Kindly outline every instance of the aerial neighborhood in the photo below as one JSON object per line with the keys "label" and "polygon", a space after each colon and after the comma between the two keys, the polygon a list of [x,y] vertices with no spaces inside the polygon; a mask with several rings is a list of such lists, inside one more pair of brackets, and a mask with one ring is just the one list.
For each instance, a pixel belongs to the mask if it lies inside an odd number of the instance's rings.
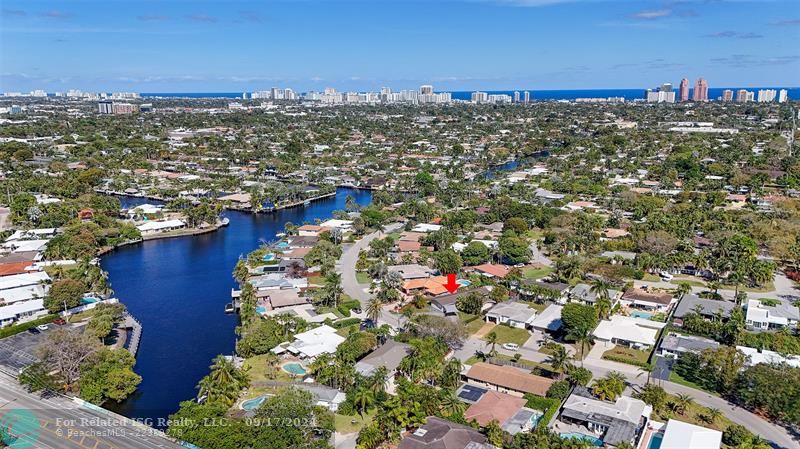
{"label": "aerial neighborhood", "polygon": [[[800,416],[800,266],[800,170],[787,103],[686,102],[667,106],[642,102],[543,102],[333,105],[311,99],[154,98],[137,112],[105,115],[91,98],[62,96],[22,99],[25,109],[0,122],[3,198],[0,213],[0,370],[33,394],[49,391],[141,418],[170,418],[159,439],[200,448],[250,447],[255,441],[282,441],[283,447],[438,449],[542,448],[695,449],[796,448]],[[157,376],[178,399],[155,410],[136,403],[156,398],[147,376]],[[314,430],[253,425],[254,420],[280,416],[308,420]],[[691,132],[695,123],[708,123],[737,133]],[[192,426],[197,419],[217,419],[225,426]]]}

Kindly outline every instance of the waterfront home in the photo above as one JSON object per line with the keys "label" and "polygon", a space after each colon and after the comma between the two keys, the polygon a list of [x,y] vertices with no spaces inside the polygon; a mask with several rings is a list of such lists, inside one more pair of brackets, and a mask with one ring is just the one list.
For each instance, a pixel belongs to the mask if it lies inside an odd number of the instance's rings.
{"label": "waterfront home", "polygon": [[308,287],[308,278],[296,278],[289,276],[285,273],[269,273],[259,276],[250,278],[248,281],[258,290],[283,289],[302,289]]}
{"label": "waterfront home", "polygon": [[772,330],[796,327],[800,318],[800,312],[797,306],[786,300],[771,298],[767,300],[750,299],[746,305],[746,325],[748,329],[760,331],[763,330]]}
{"label": "waterfront home", "polygon": [[620,300],[620,304],[633,308],[645,310],[652,313],[667,313],[675,300],[671,294],[664,292],[652,292],[638,288],[632,288],[625,291]]}
{"label": "waterfront home", "polygon": [[412,230],[414,232],[427,234],[428,233],[441,230],[443,226],[436,224],[420,223],[415,226]]}
{"label": "waterfront home", "polygon": [[0,257],[0,277],[27,273],[34,266],[36,259],[40,257],[39,253],[35,252],[22,252],[18,253],[13,253],[1,256]]}
{"label": "waterfront home", "polygon": [[527,401],[522,398],[495,391],[487,391],[478,401],[470,406],[464,414],[464,418],[469,421],[474,419],[481,427],[486,427],[490,422],[495,421],[502,426],[524,407]]}
{"label": "waterfront home", "polygon": [[662,340],[658,349],[658,355],[664,357],[669,357],[675,359],[686,353],[698,353],[708,349],[717,349],[721,345],[716,341],[701,337],[685,335],[669,332]]}
{"label": "waterfront home", "polygon": [[43,299],[32,299],[25,301],[21,301],[8,305],[0,306],[0,327],[4,327],[16,323],[29,321],[37,318],[46,315],[47,311],[43,304]]}
{"label": "waterfront home", "polygon": [[53,237],[57,234],[57,228],[42,228],[38,229],[17,230],[4,240],[7,242],[19,240],[34,240],[49,239]]}
{"label": "waterfront home", "polygon": [[593,334],[596,340],[602,342],[607,346],[616,345],[621,345],[639,349],[647,349],[652,348],[655,344],[659,331],[666,326],[666,323],[653,321],[640,318],[618,315],[612,315],[609,320],[601,320]]}
{"label": "waterfront home", "polygon": [[2,248],[2,252],[13,253],[25,253],[34,252],[38,253],[44,251],[50,239],[36,239],[34,240],[16,240],[3,242],[0,246]]}
{"label": "waterfront home", "polygon": [[330,219],[326,221],[321,223],[320,222],[320,226],[331,230],[337,229],[344,233],[348,233],[353,231],[353,221],[349,220],[334,219]]}
{"label": "waterfront home", "polygon": [[321,233],[326,231],[330,231],[330,228],[325,227],[320,225],[304,224],[297,228],[298,235],[302,237],[318,237]]}
{"label": "waterfront home", "polygon": [[523,329],[530,329],[537,314],[535,310],[528,307],[526,304],[518,302],[505,302],[494,305],[485,315],[485,321],[497,324],[504,324],[513,327]]}
{"label": "waterfront home", "polygon": [[364,376],[371,376],[380,367],[385,367],[387,371],[387,389],[391,394],[395,388],[394,380],[396,371],[402,359],[410,353],[410,345],[393,340],[388,341],[370,353],[355,364],[355,371]]}
{"label": "waterfront home", "polygon": [[623,442],[635,444],[648,421],[652,408],[640,400],[625,396],[618,397],[615,402],[601,401],[594,398],[588,390],[583,387],[576,387],[565,402],[554,428],[562,435],[588,434],[594,436],[606,445],[615,446]]}
{"label": "waterfront home", "polygon": [[543,332],[551,332],[551,333],[559,331],[563,325],[561,317],[561,313],[563,309],[562,305],[551,304],[536,316],[531,325],[532,328]]}
{"label": "waterfront home", "polygon": [[338,406],[346,400],[346,394],[336,389],[317,384],[297,383],[296,387],[310,393],[315,401],[317,406],[323,407],[334,413],[338,411]]}
{"label": "waterfront home", "polygon": [[707,320],[728,319],[732,310],[737,306],[734,302],[725,300],[717,300],[701,298],[693,294],[686,294],[677,305],[673,316],[676,320],[676,324],[682,324],[682,319],[690,313],[696,313]]}
{"label": "waterfront home", "polygon": [[143,236],[152,235],[160,233],[173,231],[185,228],[186,224],[183,220],[177,219],[168,219],[170,220],[151,221],[147,221],[142,224],[136,226],[137,228]]}
{"label": "waterfront home", "polygon": [[287,238],[286,243],[286,247],[293,249],[296,248],[311,248],[315,246],[319,241],[319,237],[310,235],[305,236],[291,236]]}
{"label": "waterfront home", "polygon": [[435,276],[433,277],[412,279],[404,282],[401,288],[403,293],[409,296],[413,296],[417,293],[421,293],[430,297],[433,297],[447,293],[448,291],[444,286],[447,282],[447,278],[444,276]]}
{"label": "waterfront home", "polygon": [[530,374],[512,366],[505,366],[495,365],[483,362],[478,362],[471,366],[467,372],[463,374],[465,381],[479,386],[488,388],[514,396],[521,397],[527,393],[544,397],[547,391],[555,381],[552,379]]}
{"label": "waterfront home", "polygon": [[335,353],[336,349],[341,343],[345,341],[345,338],[337,334],[335,329],[325,324],[302,333],[295,335],[293,343],[288,342],[282,343],[271,350],[274,353],[281,354],[287,351],[302,358],[307,358],[312,359],[322,354],[329,353]]}
{"label": "waterfront home", "polygon": [[0,305],[5,305],[45,297],[49,290],[50,277],[45,271],[38,271],[36,272],[28,272],[0,277]]}
{"label": "waterfront home", "polygon": [[494,445],[487,443],[487,437],[471,427],[455,423],[433,416],[429,416],[425,424],[413,432],[404,436],[396,449],[495,449]]}
{"label": "waterfront home", "polygon": [[260,290],[256,292],[258,300],[259,306],[265,307],[265,311],[269,311],[283,309],[291,308],[295,306],[307,304],[309,303],[309,298],[305,297],[301,297],[296,289],[270,289],[268,290]]}

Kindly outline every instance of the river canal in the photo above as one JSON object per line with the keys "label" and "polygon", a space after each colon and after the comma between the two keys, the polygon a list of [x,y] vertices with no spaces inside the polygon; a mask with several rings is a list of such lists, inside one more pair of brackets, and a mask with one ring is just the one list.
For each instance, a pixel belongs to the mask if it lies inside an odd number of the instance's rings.
{"label": "river canal", "polygon": [[[351,194],[360,205],[367,205],[371,200],[371,192],[340,188],[334,197],[313,202],[309,205],[258,215],[230,211],[225,214],[231,220],[228,227],[209,234],[151,241],[120,248],[102,257],[101,265],[108,272],[115,294],[142,324],[143,332],[135,370],[144,378],[137,392],[121,404],[114,404],[108,407],[130,418],[147,419],[156,427],[165,427],[159,421],[176,411],[180,402],[195,397],[197,383],[208,371],[212,358],[219,354],[233,354],[237,316],[223,314],[224,304],[230,301],[230,292],[236,285],[230,274],[238,258],[256,248],[262,240],[274,240],[276,233],[282,232],[286,221],[298,224],[331,217],[333,211],[345,209],[345,197]],[[154,201],[136,198],[122,198],[123,207]]]}

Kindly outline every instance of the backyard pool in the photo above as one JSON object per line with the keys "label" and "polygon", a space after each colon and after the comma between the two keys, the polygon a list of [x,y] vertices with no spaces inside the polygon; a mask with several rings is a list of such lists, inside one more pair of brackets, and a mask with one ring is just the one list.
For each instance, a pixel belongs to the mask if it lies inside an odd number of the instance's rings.
{"label": "backyard pool", "polygon": [[471,284],[472,283],[468,280],[464,279],[459,279],[455,282],[461,286],[467,288],[465,287],[469,287]]}
{"label": "backyard pool", "polygon": [[654,433],[649,441],[647,449],[660,449],[662,443],[663,437],[663,433],[658,432],[660,433]]}
{"label": "backyard pool", "polygon": [[99,299],[94,297],[83,297],[81,300],[81,304],[84,305],[85,305],[91,304],[99,302]]}
{"label": "backyard pool", "polygon": [[263,314],[267,311],[265,306],[257,306],[255,309],[258,314]]}
{"label": "backyard pool", "polygon": [[270,253],[263,256],[262,260],[267,262],[275,260],[275,255],[276,254]]}
{"label": "backyard pool", "polygon": [[269,395],[263,395],[255,398],[243,401],[240,405],[240,408],[247,411],[251,411],[256,409],[267,399]]}
{"label": "backyard pool", "polygon": [[603,440],[590,435],[588,435],[576,432],[566,432],[564,433],[560,433],[560,437],[566,439],[577,439],[586,441],[597,447],[603,447]]}
{"label": "backyard pool", "polygon": [[302,365],[298,363],[293,362],[291,363],[287,363],[282,366],[282,369],[287,372],[294,375],[305,375],[307,372]]}
{"label": "backyard pool", "polygon": [[630,314],[631,317],[646,319],[648,320],[652,318],[653,314],[647,312],[639,311],[632,311]]}

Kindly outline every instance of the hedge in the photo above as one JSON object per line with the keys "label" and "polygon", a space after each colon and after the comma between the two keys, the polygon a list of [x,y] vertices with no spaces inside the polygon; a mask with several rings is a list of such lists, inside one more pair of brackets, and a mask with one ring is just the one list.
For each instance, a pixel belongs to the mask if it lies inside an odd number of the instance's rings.
{"label": "hedge", "polygon": [[546,428],[549,422],[558,411],[562,402],[556,399],[546,398],[529,394],[525,394],[524,397],[527,400],[526,407],[537,410],[543,411],[544,413],[537,423],[536,427],[540,429]]}
{"label": "hedge", "polygon": [[359,324],[362,320],[359,318],[347,318],[349,319],[345,319],[334,322],[332,325],[335,329],[339,329],[350,326],[355,324]]}
{"label": "hedge", "polygon": [[352,309],[361,307],[360,301],[355,300],[351,300],[353,301],[349,301],[341,303],[337,306],[337,310],[345,317],[349,317]]}
{"label": "hedge", "polygon": [[650,363],[645,363],[628,358],[611,355],[603,355],[601,359],[632,365],[646,368],[650,367]]}
{"label": "hedge", "polygon": [[48,324],[52,322],[59,317],[55,314],[50,314],[36,320],[27,322],[20,324],[0,329],[0,338],[5,338],[28,330],[42,324]]}

